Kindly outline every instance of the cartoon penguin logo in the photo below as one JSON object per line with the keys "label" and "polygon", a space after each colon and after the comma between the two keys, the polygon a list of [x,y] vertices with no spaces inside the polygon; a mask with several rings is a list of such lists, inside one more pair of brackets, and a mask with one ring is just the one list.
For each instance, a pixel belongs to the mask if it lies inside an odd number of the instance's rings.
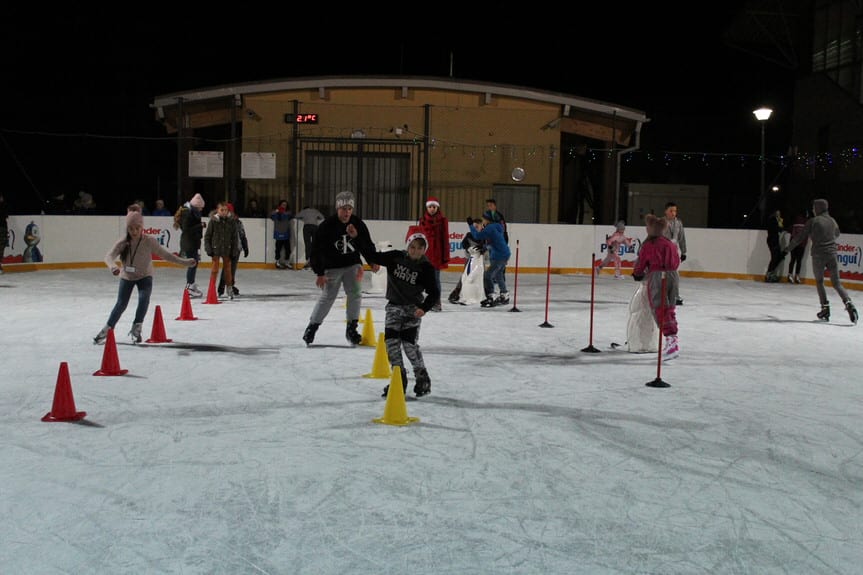
{"label": "cartoon penguin logo", "polygon": [[43,261],[42,255],[37,246],[41,239],[39,227],[32,221],[25,227],[25,232],[24,241],[27,246],[23,254],[23,261],[29,263],[31,262],[36,263]]}

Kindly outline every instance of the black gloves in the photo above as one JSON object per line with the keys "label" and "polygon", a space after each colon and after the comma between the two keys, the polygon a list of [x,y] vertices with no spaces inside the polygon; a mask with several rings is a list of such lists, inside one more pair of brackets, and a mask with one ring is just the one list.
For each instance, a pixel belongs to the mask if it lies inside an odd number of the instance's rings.
{"label": "black gloves", "polygon": [[686,261],[687,256],[684,253],[680,258],[681,263]]}
{"label": "black gloves", "polygon": [[472,217],[468,216],[466,220],[468,226],[471,227],[472,227],[474,221]]}
{"label": "black gloves", "polygon": [[208,257],[213,257],[213,251],[211,250],[207,250],[206,253]]}
{"label": "black gloves", "polygon": [[243,249],[244,257],[246,257],[247,258],[249,254],[249,251],[247,247]]}
{"label": "black gloves", "polygon": [[249,254],[249,250],[248,243],[247,239],[244,237],[241,242],[243,252],[245,257],[247,258]]}
{"label": "black gloves", "polygon": [[644,274],[637,274],[633,273],[632,276],[635,281],[642,281],[644,278]]}

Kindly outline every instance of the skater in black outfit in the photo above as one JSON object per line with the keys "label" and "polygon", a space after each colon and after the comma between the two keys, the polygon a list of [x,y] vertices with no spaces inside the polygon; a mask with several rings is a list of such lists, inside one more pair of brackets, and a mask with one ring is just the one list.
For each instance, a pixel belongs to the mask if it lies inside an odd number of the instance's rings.
{"label": "skater in black outfit", "polygon": [[[363,340],[357,329],[362,302],[361,279],[362,266],[358,246],[362,243],[371,241],[369,231],[365,223],[353,213],[355,200],[351,192],[345,191],[338,194],[335,198],[337,213],[324,220],[319,226],[312,243],[310,263],[316,276],[315,283],[322,292],[312,312],[309,323],[302,338],[308,346],[313,342],[318,328],[328,314],[338,294],[340,287],[343,287],[347,300],[346,320],[347,318],[346,339],[353,345],[357,345]],[[347,228],[351,224],[358,234],[356,239],[348,235]],[[374,263],[372,270],[377,271],[380,267]]]}
{"label": "skater in black outfit", "polygon": [[779,276],[777,269],[781,263],[783,258],[781,255],[780,242],[780,235],[783,230],[784,224],[782,219],[780,210],[776,210],[770,216],[767,221],[767,243],[770,254],[770,260],[765,278],[765,282],[770,283],[775,283],[779,282]]}
{"label": "skater in black outfit", "polygon": [[[435,268],[425,255],[428,247],[428,240],[424,234],[417,232],[407,237],[407,249],[378,252],[367,237],[358,244],[364,258],[371,263],[376,263],[387,268],[387,278],[385,336],[388,358],[391,365],[400,368],[403,389],[406,393],[408,379],[404,367],[402,350],[412,364],[415,380],[414,392],[418,398],[430,393],[431,383],[418,342],[422,318],[433,308],[440,298],[440,292],[435,275]],[[347,232],[353,238],[357,237],[357,230],[349,223]],[[381,396],[386,397],[390,388],[386,385]]]}

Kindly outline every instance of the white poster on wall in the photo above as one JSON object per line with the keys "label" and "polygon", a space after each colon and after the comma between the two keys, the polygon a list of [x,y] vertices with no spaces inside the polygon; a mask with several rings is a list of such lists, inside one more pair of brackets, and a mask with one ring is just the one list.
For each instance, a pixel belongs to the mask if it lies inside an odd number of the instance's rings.
{"label": "white poster on wall", "polygon": [[276,179],[276,155],[273,153],[241,153],[241,177],[244,179]]}
{"label": "white poster on wall", "polygon": [[224,152],[208,151],[189,151],[189,177],[206,177],[219,178],[223,177],[224,157]]}

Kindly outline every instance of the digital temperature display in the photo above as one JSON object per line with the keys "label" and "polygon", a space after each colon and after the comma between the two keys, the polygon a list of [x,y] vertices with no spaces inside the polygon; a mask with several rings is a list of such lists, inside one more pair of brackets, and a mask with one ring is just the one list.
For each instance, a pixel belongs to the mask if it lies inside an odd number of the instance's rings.
{"label": "digital temperature display", "polygon": [[292,124],[317,124],[319,119],[318,114],[314,113],[299,113],[295,114],[289,113],[284,116],[285,123]]}

